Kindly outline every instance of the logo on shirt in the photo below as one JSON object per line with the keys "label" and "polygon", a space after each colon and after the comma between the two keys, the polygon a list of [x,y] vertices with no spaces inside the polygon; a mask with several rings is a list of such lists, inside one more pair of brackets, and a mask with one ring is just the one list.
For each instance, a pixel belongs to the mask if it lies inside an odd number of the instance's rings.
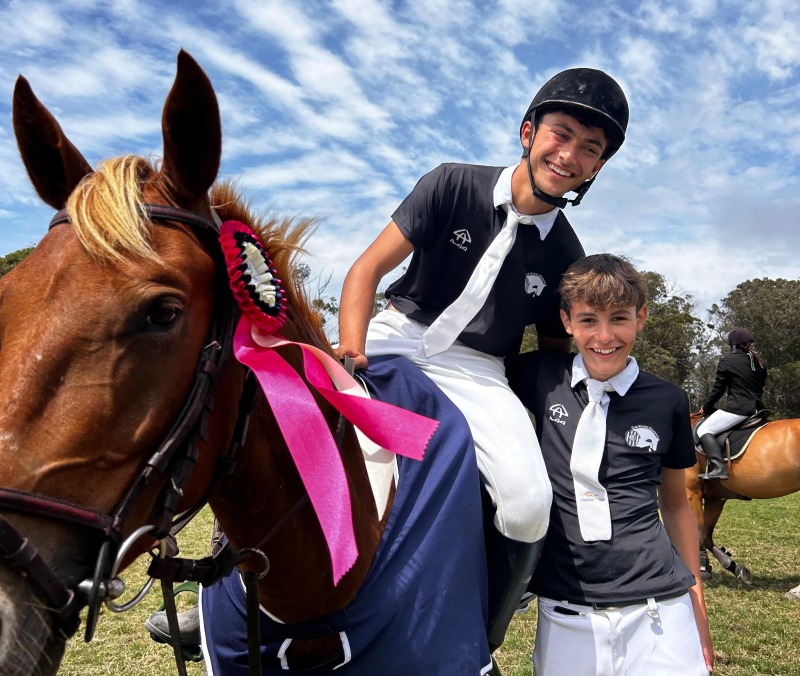
{"label": "logo on shirt", "polygon": [[546,284],[545,280],[542,275],[535,273],[528,273],[525,278],[525,292],[532,296],[540,296],[545,288]]}
{"label": "logo on shirt", "polygon": [[453,232],[454,238],[451,238],[450,242],[458,247],[464,251],[467,251],[467,247],[466,245],[471,243],[471,238],[470,234],[467,229],[460,229]]}
{"label": "logo on shirt", "polygon": [[647,448],[649,452],[656,452],[658,444],[660,439],[657,433],[651,427],[650,426],[634,426],[629,429],[625,436],[625,440],[628,445],[632,447],[643,448]]}
{"label": "logo on shirt", "polygon": [[563,405],[559,404],[555,404],[549,408],[550,414],[549,420],[556,423],[564,426],[567,422],[563,419],[568,417],[568,413],[566,409]]}

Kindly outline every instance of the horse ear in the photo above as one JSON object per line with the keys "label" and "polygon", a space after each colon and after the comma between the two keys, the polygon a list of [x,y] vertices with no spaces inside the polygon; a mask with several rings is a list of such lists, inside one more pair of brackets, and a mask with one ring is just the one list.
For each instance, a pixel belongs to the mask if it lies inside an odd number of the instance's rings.
{"label": "horse ear", "polygon": [[56,209],[62,209],[71,193],[83,177],[92,172],[92,168],[66,136],[53,116],[34,94],[27,80],[20,74],[15,85],[13,100],[13,124],[19,150],[24,164],[35,189],[44,202]]}
{"label": "horse ear", "polygon": [[181,50],[178,56],[177,76],[166,101],[162,119],[164,146],[162,173],[169,188],[180,203],[189,203],[206,194],[216,178],[219,169],[221,153],[221,124],[217,99],[210,81],[198,64],[189,54]]}

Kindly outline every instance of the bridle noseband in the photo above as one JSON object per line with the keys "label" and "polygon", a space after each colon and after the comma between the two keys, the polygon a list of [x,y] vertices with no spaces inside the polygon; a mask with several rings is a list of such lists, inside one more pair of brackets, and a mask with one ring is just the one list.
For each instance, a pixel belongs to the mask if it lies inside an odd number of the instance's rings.
{"label": "bridle noseband", "polygon": [[[79,611],[84,604],[89,606],[85,639],[89,642],[93,635],[101,602],[109,604],[122,593],[124,586],[116,577],[121,562],[136,541],[145,536],[159,542],[170,533],[183,491],[199,455],[197,439],[204,440],[212,403],[212,394],[219,370],[231,351],[233,333],[237,316],[232,303],[219,299],[215,304],[207,343],[201,351],[190,392],[172,427],[113,511],[105,514],[78,504],[35,493],[0,487],[0,508],[48,519],[74,524],[100,532],[103,538],[93,577],[70,589],[57,576],[41,557],[34,546],[0,515],[0,556],[7,566],[18,571],[30,581],[55,618],[52,630],[59,631],[67,638],[76,632],[80,622]],[[145,211],[150,220],[178,222],[215,236],[219,233],[220,221],[212,210],[213,222],[193,211],[165,205],[145,204]],[[139,529],[125,540],[122,535],[123,525],[144,489],[159,477],[168,477],[153,510],[152,523]],[[200,502],[180,518],[186,522],[202,508],[211,490],[221,476],[231,471],[236,453],[243,443],[254,401],[240,407],[236,430],[227,454],[220,462],[216,476]],[[52,219],[49,227],[71,222],[67,210],[61,210]],[[110,606],[112,610],[127,609],[140,600],[153,580],[126,606]]]}

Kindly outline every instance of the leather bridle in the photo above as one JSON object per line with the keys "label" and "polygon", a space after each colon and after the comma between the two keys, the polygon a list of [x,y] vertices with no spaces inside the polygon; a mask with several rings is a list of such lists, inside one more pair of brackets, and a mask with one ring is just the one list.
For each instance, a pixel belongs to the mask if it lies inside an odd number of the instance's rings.
{"label": "leather bridle", "polygon": [[[89,605],[85,638],[88,642],[93,635],[101,602],[111,602],[122,593],[124,586],[116,576],[122,560],[136,540],[145,536],[159,542],[170,534],[183,491],[199,455],[197,440],[204,440],[212,406],[213,390],[221,366],[231,352],[233,334],[237,316],[233,303],[221,298],[216,302],[206,344],[199,357],[191,390],[171,428],[115,508],[107,514],[74,503],[35,493],[0,487],[0,508],[41,518],[78,525],[99,532],[103,539],[96,562],[94,576],[73,588],[67,587],[44,561],[35,548],[10,522],[0,515],[0,554],[4,563],[27,578],[54,616],[53,631],[59,631],[67,638],[76,632],[80,623],[79,612],[84,605]],[[246,383],[233,439],[225,456],[221,459],[211,486],[198,504],[179,517],[185,523],[203,507],[210,492],[220,478],[232,471],[238,449],[243,445],[248,421],[254,405],[253,388]],[[145,210],[149,219],[160,222],[178,222],[215,236],[219,233],[220,221],[212,211],[213,222],[192,211],[164,205],[146,204]],[[123,525],[143,491],[155,481],[163,476],[167,478],[151,515],[151,523],[123,539]],[[51,220],[50,227],[71,222],[65,209]],[[134,601],[144,595],[148,587]]]}

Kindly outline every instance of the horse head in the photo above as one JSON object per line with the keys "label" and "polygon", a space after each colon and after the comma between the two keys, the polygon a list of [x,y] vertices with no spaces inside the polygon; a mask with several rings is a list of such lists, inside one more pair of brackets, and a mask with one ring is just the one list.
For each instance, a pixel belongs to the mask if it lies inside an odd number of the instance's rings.
{"label": "horse head", "polygon": [[[160,167],[134,155],[107,160],[94,171],[21,76],[14,92],[14,126],[22,159],[38,195],[58,212],[43,240],[20,265],[0,280],[0,465],[0,568],[0,675],[55,674],[68,637],[78,629],[80,608],[89,604],[87,639],[91,637],[100,601],[113,602],[115,574],[169,532],[175,514],[192,513],[208,500],[231,543],[239,550],[260,546],[262,556],[240,562],[242,569],[259,568],[268,556],[271,574],[259,582],[260,603],[286,622],[298,621],[343,608],[353,597],[367,573],[383,529],[353,426],[346,423],[338,445],[351,498],[357,561],[339,581],[333,580],[327,544],[274,414],[242,365],[229,355],[237,316],[218,235],[221,221],[242,221],[258,232],[281,279],[288,308],[283,334],[287,340],[313,345],[331,354],[320,320],[291,275],[291,259],[311,232],[313,221],[258,219],[230,183],[215,184],[221,153],[221,128],[216,96],[208,77],[188,54],[180,52],[176,77],[162,110],[163,158]],[[277,350],[290,367],[302,372],[303,351],[292,343]],[[332,405],[313,394],[328,429],[336,428],[340,416]]]}
{"label": "horse head", "polygon": [[[208,192],[218,172],[221,150],[221,126],[216,98],[209,79],[187,53],[180,52],[176,78],[163,109],[164,153],[160,170],[142,158],[129,156],[107,161],[94,172],[23,77],[18,78],[13,97],[13,121],[21,157],[38,195],[61,214],[37,247],[14,271],[0,279],[0,446],[0,508],[3,526],[0,547],[14,565],[0,566],[0,674],[55,674],[67,636],[77,628],[78,611],[86,601],[77,586],[98,568],[109,568],[121,543],[143,524],[151,523],[158,501],[189,503],[200,498],[216,459],[201,449],[222,445],[235,421],[224,414],[237,404],[221,394],[242,384],[243,370],[222,370],[213,385],[217,410],[204,438],[186,440],[201,450],[183,459],[166,447],[181,445],[190,432],[174,428],[196,379],[196,366],[206,351],[221,282],[213,232],[201,226],[213,222]],[[164,495],[168,475],[160,465],[195,465],[195,481],[173,495]],[[132,544],[129,558],[152,545],[151,537]],[[98,553],[104,542],[107,559],[98,564]]]}

